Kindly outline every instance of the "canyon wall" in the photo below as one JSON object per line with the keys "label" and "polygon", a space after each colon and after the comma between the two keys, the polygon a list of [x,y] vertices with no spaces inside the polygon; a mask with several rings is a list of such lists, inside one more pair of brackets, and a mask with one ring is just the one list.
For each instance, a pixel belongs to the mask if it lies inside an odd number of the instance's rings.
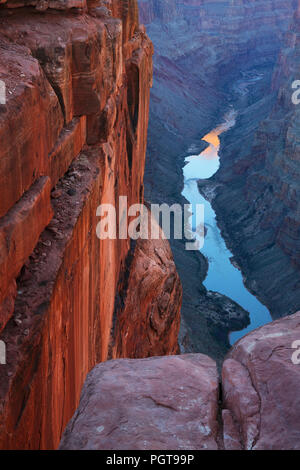
{"label": "canyon wall", "polygon": [[223,365],[222,374],[223,408],[222,406],[224,448],[228,450],[297,450],[300,446],[300,400],[296,391],[299,385],[300,375],[299,347],[300,327],[300,312],[273,322],[252,332],[236,343],[228,355]]}
{"label": "canyon wall", "polygon": [[[57,447],[63,430],[78,404],[82,385],[89,370],[100,362],[119,355],[130,357],[138,351],[139,357],[177,352],[181,288],[167,241],[161,239],[158,245],[152,247],[150,242],[132,244],[129,240],[98,240],[96,230],[100,218],[95,215],[99,204],[112,204],[118,209],[119,196],[127,196],[129,205],[144,201],[143,181],[147,133],[150,88],[152,81],[152,63],[153,47],[138,19],[138,8],[135,0],[85,1],[9,1],[0,5],[0,77],[6,87],[6,102],[0,104],[0,178],[1,186],[0,217],[0,338],[6,344],[6,365],[0,364],[0,449],[52,449]],[[123,333],[130,323],[131,340],[124,345]],[[161,341],[168,333],[168,342],[162,348]],[[131,316],[139,320],[131,324]]]}
{"label": "canyon wall", "polygon": [[276,93],[272,107],[254,129],[253,122],[257,121],[258,107],[246,110],[237,122],[240,127],[239,134],[244,133],[242,138],[236,140],[236,132],[224,137],[223,165],[216,179],[218,185],[215,206],[225,234],[233,248],[236,259],[246,276],[249,287],[268,307],[274,319],[293,313],[300,308],[300,247],[299,137],[300,107],[292,102],[292,96],[295,90],[292,86],[293,82],[299,79],[300,24],[299,13],[296,13],[292,24],[286,36],[285,43],[280,52],[269,89],[269,95]]}
{"label": "canyon wall", "polygon": [[[118,285],[118,295],[116,305],[116,316],[114,324],[113,339],[111,346],[111,358],[138,358],[179,353],[178,337],[180,326],[180,318],[179,311],[182,301],[182,288],[169,244],[162,236],[162,230],[156,225],[160,234],[158,240],[137,240],[136,244],[128,270],[123,272]],[[157,224],[154,218],[149,222],[149,231],[152,224]]]}
{"label": "canyon wall", "polygon": [[[237,125],[231,140],[222,140],[222,149],[226,146],[228,150],[222,161],[228,168],[235,157],[253,137],[253,133],[261,121],[267,117],[276,99],[276,89],[270,87],[272,74],[296,7],[296,2],[291,0],[237,1],[215,1],[139,0],[141,19],[147,26],[147,31],[155,46],[154,65],[154,84],[151,94],[149,135],[145,179],[145,192],[147,199],[159,203],[187,203],[181,195],[183,184],[182,168],[185,156],[199,153],[204,147],[201,138],[220,123],[224,115],[232,105],[237,108],[243,126]],[[229,321],[222,325],[224,315],[220,313],[220,298],[216,304],[202,284],[207,272],[207,260],[199,253],[186,252],[182,241],[172,240],[171,244],[176,264],[183,286],[182,326],[180,343],[182,351],[206,353],[220,362],[229,348],[228,332],[236,326]],[[230,191],[231,180],[229,185],[221,185],[219,193],[224,195],[224,204],[214,204],[219,220],[224,212],[227,221],[239,218],[236,212],[229,218],[233,200],[226,198],[226,191]],[[248,94],[238,83],[249,75],[258,74],[262,77]],[[234,193],[236,208],[241,195]],[[213,194],[216,187],[216,181],[212,181]],[[215,321],[217,311],[221,320]],[[239,233],[234,225],[235,234]],[[252,111],[245,113],[246,108]]]}

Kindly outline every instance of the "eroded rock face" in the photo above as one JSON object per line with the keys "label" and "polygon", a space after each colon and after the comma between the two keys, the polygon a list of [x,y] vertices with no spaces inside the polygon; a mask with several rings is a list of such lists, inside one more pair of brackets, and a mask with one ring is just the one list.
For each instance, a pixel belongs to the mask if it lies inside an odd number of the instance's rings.
{"label": "eroded rock face", "polygon": [[[120,303],[116,303],[115,320],[112,349],[112,358],[140,358],[154,356],[175,354],[179,352],[178,337],[180,325],[180,310],[182,299],[182,287],[175,265],[168,240],[162,239],[162,231],[158,226],[159,240],[145,240],[139,239],[136,243],[132,259],[127,270],[120,279],[118,298]],[[158,224],[152,219],[152,224]]]}
{"label": "eroded rock face", "polygon": [[[3,217],[39,177],[46,174],[47,156],[55,144],[63,125],[63,117],[57,96],[46,78],[38,61],[30,54],[30,50],[26,47],[13,44],[0,33],[1,53],[1,79],[5,82],[6,104],[1,104],[0,121],[0,137],[2,145],[0,151],[0,186],[6,189],[2,191],[0,203],[0,217]],[[7,26],[7,18],[0,17],[0,29]]]}
{"label": "eroded rock face", "polygon": [[11,298],[11,287],[15,284],[15,280],[28,257],[28,254],[32,252],[37,243],[41,233],[50,221],[53,215],[52,208],[50,202],[50,194],[51,186],[49,177],[41,177],[11,210],[4,217],[0,219],[0,245],[1,249],[0,266],[0,276],[1,280],[0,295],[0,305],[4,303],[0,317],[0,332],[6,324],[11,315],[7,315],[11,308],[6,310],[7,300],[4,300],[7,296]]}
{"label": "eroded rock face", "polygon": [[185,450],[206,449],[217,450],[217,426],[218,378],[215,362],[206,356],[199,354],[195,355],[172,356],[139,360],[125,360],[109,361],[96,367],[88,376],[82,392],[80,405],[66,429],[60,445],[60,450],[73,450],[77,449],[92,450],[165,450],[172,449]]}
{"label": "eroded rock face", "polygon": [[300,312],[269,324],[251,333],[237,343],[232,349],[224,362],[222,374],[223,396],[224,445],[226,449],[232,449],[277,450],[300,449],[300,401],[298,392],[300,380],[300,365],[295,363],[297,359],[297,352],[293,343],[300,340]]}
{"label": "eroded rock face", "polygon": [[[139,0],[141,19],[147,26],[147,31],[155,46],[154,65],[154,84],[151,98],[148,155],[145,176],[145,195],[150,202],[187,203],[181,195],[183,184],[182,169],[186,155],[198,154],[203,148],[200,138],[219,125],[231,105],[236,105],[236,96],[241,97],[238,118],[242,121],[236,127],[237,133],[231,130],[222,137],[221,151],[228,149],[223,161],[228,163],[228,172],[232,171],[234,158],[252,145],[254,128],[268,113],[272,96],[270,92],[271,75],[295,9],[295,3],[291,0],[264,0],[260,2],[237,0],[228,1],[176,0]],[[220,306],[209,297],[202,283],[207,273],[207,262],[200,253],[185,251],[184,243],[172,239],[171,244],[176,264],[183,287],[183,299],[182,316],[184,320],[180,342],[182,349],[187,352],[204,352],[220,362],[230,347],[221,316],[219,322],[216,313]],[[260,189],[257,182],[242,209],[240,203],[246,183],[240,179],[240,190],[236,192],[231,178],[225,179],[224,184],[219,188],[218,197],[222,202],[216,208],[217,216],[225,220],[226,225],[235,227],[230,236],[235,236],[237,246],[241,246],[248,233],[246,220],[244,234],[237,225],[247,211],[251,215],[253,197],[258,197]],[[237,83],[250,71],[250,77],[258,73],[264,77],[256,82],[255,96],[240,88]],[[285,244],[292,251],[291,245],[295,244],[297,225],[289,220],[280,239],[289,239]],[[276,270],[283,273],[281,279],[293,283],[292,270],[283,261],[283,269],[274,264]],[[281,304],[287,308],[286,300],[277,285],[271,294],[280,297]],[[252,166],[259,164],[262,153],[261,148],[250,161]],[[256,266],[265,265],[263,257],[259,257]],[[262,276],[267,284],[271,276],[264,272]],[[249,247],[253,239],[253,231],[249,237]],[[234,320],[228,327],[234,329],[236,325]],[[292,312],[298,310],[293,302]],[[261,106],[255,103],[261,97]],[[227,134],[235,135],[231,141]],[[251,286],[256,294],[255,286]],[[221,302],[227,302],[225,297]],[[255,220],[254,227],[258,226]]]}
{"label": "eroded rock face", "polygon": [[230,351],[223,365],[222,376],[222,401],[218,401],[218,387],[219,379],[214,361],[201,354],[163,357],[140,360],[117,360],[98,365],[89,375],[83,389],[79,408],[67,426],[60,445],[60,449],[121,449],[176,449],[275,450],[300,450],[300,401],[298,392],[300,377],[300,312],[292,315],[259,328],[240,340]]}
{"label": "eroded rock face", "polygon": [[63,10],[69,10],[75,8],[86,9],[87,5],[87,0],[1,0],[1,2],[5,8],[19,8],[28,6],[31,7],[35,7],[37,11],[43,12],[48,9]]}
{"label": "eroded rock face", "polygon": [[[299,130],[300,110],[299,105],[293,103],[292,96],[295,90],[292,85],[299,75],[300,23],[299,12],[295,14],[287,33],[274,70],[269,80],[265,95],[243,107],[235,127],[229,135],[224,137],[221,169],[216,178],[218,185],[214,205],[221,225],[238,263],[244,272],[249,287],[268,307],[273,318],[277,319],[300,309],[300,261],[299,160]],[[286,291],[282,296],[282,285]]]}
{"label": "eroded rock face", "polygon": [[[130,240],[99,240],[96,235],[98,205],[110,203],[118,207],[119,196],[127,196],[129,205],[143,202],[143,184],[152,66],[153,47],[143,28],[139,27],[136,0],[88,2],[87,9],[77,2],[8,2],[0,7],[0,77],[6,85],[6,103],[0,105],[0,180],[1,184],[0,221],[0,319],[1,340],[6,344],[7,364],[0,367],[0,448],[5,449],[57,449],[63,429],[78,405],[81,389],[87,373],[98,363],[107,359],[110,345],[116,343],[113,316],[121,296],[121,281],[128,268],[127,260],[131,253]],[[128,299],[136,301],[137,330],[130,330],[133,336],[142,329],[145,346],[132,340],[118,349],[115,354],[131,356],[137,348],[140,355],[177,353],[177,337],[181,297],[180,285],[166,240],[162,245],[162,262],[149,244],[145,250],[148,264],[130,275],[141,288],[141,299],[138,292],[126,292],[126,315],[131,316]],[[143,283],[144,275],[152,277],[161,291],[155,303],[153,284]],[[152,320],[157,334],[149,330],[150,343],[146,334]],[[170,333],[164,348],[159,342],[167,336],[167,328]],[[167,299],[162,292],[165,287],[171,296]]]}

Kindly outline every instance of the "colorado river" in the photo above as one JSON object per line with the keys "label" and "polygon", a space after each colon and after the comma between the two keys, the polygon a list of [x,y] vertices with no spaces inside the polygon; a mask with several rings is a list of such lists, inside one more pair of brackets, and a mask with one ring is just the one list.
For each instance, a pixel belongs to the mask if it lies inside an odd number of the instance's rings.
{"label": "colorado river", "polygon": [[[242,275],[239,269],[234,266],[230,260],[233,256],[227,247],[219,229],[217,225],[215,213],[211,205],[199,192],[197,184],[197,180],[209,178],[215,174],[219,168],[220,164],[220,159],[218,154],[220,147],[219,135],[226,131],[235,125],[235,119],[236,115],[234,111],[230,111],[224,118],[224,122],[219,126],[203,137],[203,140],[209,144],[207,148],[198,155],[189,156],[185,160],[186,164],[183,169],[184,177],[184,189],[182,194],[194,208],[196,204],[203,204],[205,213],[204,217],[206,232],[204,245],[201,249],[201,253],[208,259],[209,267],[207,276],[204,282],[205,287],[209,290],[223,294],[235,301],[250,313],[250,325],[241,331],[230,333],[230,339],[231,345],[244,335],[256,328],[272,321],[270,314],[267,308],[259,302],[259,300],[248,291],[244,284]],[[193,215],[191,219],[193,223]]]}

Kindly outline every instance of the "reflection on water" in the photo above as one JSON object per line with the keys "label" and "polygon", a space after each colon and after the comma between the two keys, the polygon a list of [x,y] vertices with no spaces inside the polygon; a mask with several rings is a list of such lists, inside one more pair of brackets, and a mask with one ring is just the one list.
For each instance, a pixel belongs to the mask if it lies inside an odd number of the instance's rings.
{"label": "reflection on water", "polygon": [[236,113],[232,110],[226,115],[222,124],[203,137],[202,140],[209,144],[205,150],[198,155],[193,155],[184,159],[187,163],[183,169],[184,175],[184,179],[187,181],[194,178],[201,179],[210,178],[219,169],[220,161],[218,153],[220,148],[220,142],[219,135],[231,128],[235,123]]}
{"label": "reflection on water", "polygon": [[[251,324],[245,329],[239,332],[233,332],[230,336],[230,340],[232,344],[247,333],[260,326],[272,321],[270,314],[267,308],[263,305],[245,288],[241,272],[231,263],[232,254],[228,249],[217,225],[215,213],[211,205],[199,192],[197,182],[200,179],[206,179],[214,175],[219,168],[220,164],[219,152],[220,146],[220,141],[219,136],[235,125],[236,114],[232,109],[224,118],[224,122],[202,138],[209,144],[207,148],[198,155],[189,156],[185,160],[186,164],[183,169],[184,177],[184,189],[182,193],[194,208],[198,204],[203,204],[205,208],[205,225],[206,231],[205,242],[201,251],[207,258],[209,262],[209,267],[207,276],[204,282],[205,287],[209,290],[221,293],[229,297],[239,304],[250,313]],[[195,230],[193,217],[194,211],[190,222]]]}

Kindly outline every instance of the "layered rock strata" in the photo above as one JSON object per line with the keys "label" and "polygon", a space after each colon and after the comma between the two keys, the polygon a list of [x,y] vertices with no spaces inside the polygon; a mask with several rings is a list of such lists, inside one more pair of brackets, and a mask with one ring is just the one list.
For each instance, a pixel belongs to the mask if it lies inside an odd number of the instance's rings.
{"label": "layered rock strata", "polygon": [[[186,203],[181,196],[183,185],[182,169],[186,155],[197,154],[203,149],[201,138],[219,124],[232,104],[241,110],[241,120],[247,109],[251,110],[251,118],[242,126],[236,126],[235,141],[229,141],[225,162],[230,160],[253,139],[252,131],[268,114],[273,104],[276,92],[270,93],[271,75],[295,9],[294,1],[268,0],[260,2],[237,1],[225,2],[213,1],[139,0],[141,19],[147,26],[147,31],[155,46],[154,67],[154,83],[151,100],[148,153],[145,177],[145,188],[147,199],[157,203]],[[182,350],[188,352],[200,352],[210,355],[220,362],[230,347],[222,322],[211,321],[219,307],[213,303],[202,283],[207,273],[207,262],[200,253],[186,253],[183,242],[172,240],[171,244],[176,264],[183,286],[183,298],[181,340]],[[224,196],[224,203],[220,209],[216,206],[217,213],[223,210],[227,220],[232,204],[225,199],[227,188],[223,186],[220,190]],[[247,86],[247,76],[262,78]],[[234,194],[234,202],[238,208],[240,194]],[[236,325],[233,321],[228,328],[234,330]],[[239,218],[235,212],[233,219]]]}
{"label": "layered rock strata", "polygon": [[[128,270],[123,272],[118,285],[118,297],[115,306],[113,341],[111,345],[111,358],[141,358],[149,356],[176,354],[180,352],[178,342],[178,338],[180,326],[180,311],[178,307],[182,302],[182,287],[176,268],[169,243],[163,239],[163,232],[158,226],[159,240],[137,240],[132,256],[128,264]],[[149,230],[151,225],[156,224],[154,217],[149,222]]]}
{"label": "layered rock strata", "polygon": [[[6,343],[6,365],[0,365],[0,448],[5,449],[50,449],[57,448],[63,429],[77,407],[83,382],[90,369],[109,356],[111,343],[115,345],[116,354],[133,356],[136,345],[131,341],[124,347],[121,343],[123,323],[118,328],[118,337],[112,328],[117,322],[122,280],[128,271],[135,282],[143,285],[142,294],[127,292],[127,297],[135,296],[142,310],[134,312],[140,323],[132,325],[131,334],[137,337],[143,327],[145,343],[137,345],[140,357],[177,351],[177,332],[179,321],[181,289],[167,241],[161,241],[157,256],[149,243],[146,250],[148,265],[136,273],[131,273],[130,254],[135,260],[139,255],[132,248],[129,240],[99,240],[95,233],[100,219],[96,215],[98,205],[110,203],[118,208],[119,196],[127,196],[129,205],[143,202],[143,182],[148,120],[149,92],[152,81],[152,45],[139,22],[136,0],[92,2],[55,1],[5,2],[0,8],[0,77],[5,86],[5,103],[0,103],[0,178],[2,191],[0,205],[0,339]],[[153,285],[146,282],[153,270],[157,288],[162,293],[167,282],[170,298],[153,298]],[[160,345],[162,328],[158,323],[161,316],[163,325],[175,330],[164,349]],[[160,332],[156,335],[146,331],[152,320]],[[128,307],[122,318],[133,313]],[[150,349],[147,334],[152,335]]]}
{"label": "layered rock strata", "polygon": [[237,123],[240,139],[234,131],[224,138],[223,166],[216,178],[218,185],[214,206],[217,211],[225,236],[231,245],[237,261],[244,273],[249,287],[269,308],[271,314],[274,319],[293,313],[300,308],[300,255],[299,248],[300,238],[299,175],[299,127],[300,111],[299,104],[294,104],[292,98],[297,89],[292,88],[292,83],[299,78],[300,22],[299,13],[296,13],[280,55],[267,91],[269,96],[275,95],[271,109],[262,117],[258,106],[245,110]]}

